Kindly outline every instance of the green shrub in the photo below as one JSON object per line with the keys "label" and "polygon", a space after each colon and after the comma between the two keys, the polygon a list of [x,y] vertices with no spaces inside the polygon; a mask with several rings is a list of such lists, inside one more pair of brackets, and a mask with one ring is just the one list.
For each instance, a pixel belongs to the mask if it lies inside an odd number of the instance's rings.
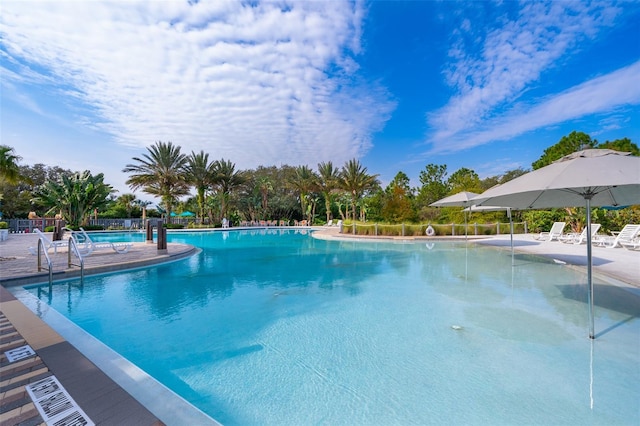
{"label": "green shrub", "polygon": [[362,226],[362,228],[358,228],[358,234],[363,235],[368,235],[375,236],[376,234],[376,232],[375,225],[368,225],[366,226]]}
{"label": "green shrub", "polygon": [[378,235],[381,236],[401,236],[402,234],[402,225],[397,225],[383,224],[378,226]]}
{"label": "green shrub", "polygon": [[55,226],[48,226],[44,228],[44,232],[54,232],[55,228]]}
{"label": "green shrub", "polygon": [[383,224],[378,226],[378,235],[383,236],[393,236],[400,235],[401,233],[401,227],[397,226]]}
{"label": "green shrub", "polygon": [[451,226],[447,225],[434,224],[432,223],[431,225],[435,232],[434,236],[444,236],[451,235]]}
{"label": "green shrub", "polygon": [[549,231],[554,222],[562,221],[567,222],[567,214],[565,210],[561,209],[553,209],[549,210],[544,210],[526,211],[522,213],[523,219],[528,223],[529,231],[535,233],[545,231]]}
{"label": "green shrub", "polygon": [[163,226],[167,229],[183,229],[185,225],[172,223],[168,223]]}
{"label": "green shrub", "polygon": [[217,227],[221,227],[221,225],[217,226],[219,225],[214,226],[207,224],[198,224],[194,222],[189,222],[186,227],[188,229],[201,229]]}
{"label": "green shrub", "polygon": [[405,226],[405,236],[420,236],[425,235],[426,226],[422,225],[418,225],[410,224]]}
{"label": "green shrub", "polygon": [[9,227],[7,222],[1,221],[0,222],[0,229],[8,229],[8,227]]}
{"label": "green shrub", "polygon": [[[88,225],[80,226],[70,225],[69,224],[65,227],[75,231],[79,231],[81,226],[86,231],[100,231],[104,230],[104,227],[100,225]],[[53,225],[52,227],[47,227],[47,231],[50,228],[52,228],[47,232],[52,232],[54,229]]]}

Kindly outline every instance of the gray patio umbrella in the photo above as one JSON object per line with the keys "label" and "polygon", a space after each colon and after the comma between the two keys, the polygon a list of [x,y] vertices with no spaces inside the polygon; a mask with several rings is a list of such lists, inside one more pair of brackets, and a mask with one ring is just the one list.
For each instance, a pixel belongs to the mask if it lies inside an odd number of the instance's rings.
{"label": "gray patio umbrella", "polygon": [[[429,205],[435,207],[466,207],[472,205],[471,200],[479,195],[475,193],[471,192],[462,191],[453,195],[443,198]],[[467,228],[466,211],[465,214],[465,238],[467,235]]]}
{"label": "gray patio umbrella", "polygon": [[471,205],[471,200],[479,195],[475,193],[471,192],[462,191],[453,195],[443,198],[429,205],[435,207],[459,207],[457,206],[465,207]]}
{"label": "gray patio umbrella", "polygon": [[532,209],[586,206],[587,239],[587,270],[589,317],[590,326],[589,337],[594,339],[591,227],[591,207],[631,205],[640,204],[640,157],[631,156],[630,153],[601,149],[588,149],[568,155],[547,166],[521,176],[497,187],[488,190],[474,199],[473,203],[477,205],[493,205],[506,206],[516,209]]}

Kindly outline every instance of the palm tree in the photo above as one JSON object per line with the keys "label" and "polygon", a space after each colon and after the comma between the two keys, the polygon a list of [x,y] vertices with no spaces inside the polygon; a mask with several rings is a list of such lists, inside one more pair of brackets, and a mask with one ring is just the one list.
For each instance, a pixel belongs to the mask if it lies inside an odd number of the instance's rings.
{"label": "palm tree", "polygon": [[367,168],[362,166],[358,160],[352,159],[347,162],[343,167],[340,174],[341,187],[351,195],[351,211],[353,220],[356,221],[356,205],[366,191],[373,189],[379,185],[379,182],[377,178],[378,175],[369,175],[367,172]]}
{"label": "palm tree", "polygon": [[261,204],[263,215],[263,219],[265,219],[268,211],[268,194],[273,191],[273,185],[269,177],[265,176],[261,176],[256,179],[257,189],[259,190],[261,197]]}
{"label": "palm tree", "polygon": [[328,223],[331,218],[331,208],[334,191],[339,188],[339,170],[333,166],[332,161],[327,162],[322,162],[318,164],[318,172],[319,176],[318,183],[318,187],[324,198],[326,211],[326,219]]}
{"label": "palm tree", "polygon": [[134,204],[138,207],[139,207],[142,213],[142,218],[144,219],[146,218],[146,214],[147,206],[148,206],[153,203],[152,202],[147,200],[143,200],[138,199],[134,200]]}
{"label": "palm tree", "polygon": [[128,193],[130,194],[124,194],[118,197],[117,199],[117,203],[121,204],[124,208],[126,212],[127,217],[131,218],[132,211],[134,206],[135,206],[137,199],[136,195],[134,194]]}
{"label": "palm tree", "polygon": [[60,211],[64,218],[73,226],[78,226],[85,223],[92,210],[106,206],[109,201],[109,196],[116,191],[110,185],[104,183],[104,177],[103,173],[93,176],[88,170],[81,173],[76,173],[70,176],[62,175],[57,182],[50,180],[35,190],[33,202],[38,202],[49,208],[47,214]]}
{"label": "palm tree", "polygon": [[307,202],[309,193],[317,187],[317,176],[307,165],[296,167],[294,176],[289,181],[289,183],[298,194],[300,201],[303,218],[307,213]]}
{"label": "palm tree", "polygon": [[196,198],[199,210],[199,216],[203,221],[205,213],[205,202],[206,192],[211,189],[214,172],[213,162],[209,163],[209,155],[203,151],[196,154],[193,150],[189,157],[185,168],[187,180],[196,188]]}
{"label": "palm tree", "polygon": [[22,158],[14,154],[14,148],[4,145],[0,145],[0,181],[4,181],[10,184],[17,184],[21,178],[19,166],[17,164]]}
{"label": "palm tree", "polygon": [[160,197],[166,209],[167,221],[171,220],[172,207],[178,198],[189,193],[189,187],[185,173],[185,166],[188,160],[186,156],[180,152],[180,147],[168,142],[159,141],[147,149],[149,151],[141,157],[133,157],[137,164],[127,164],[122,172],[132,174],[126,182],[134,191],[141,188],[148,194]]}
{"label": "palm tree", "polygon": [[235,164],[228,160],[221,159],[214,162],[213,167],[213,183],[217,188],[220,204],[222,218],[226,217],[230,196],[232,192],[245,182],[245,178],[241,172],[235,170]]}

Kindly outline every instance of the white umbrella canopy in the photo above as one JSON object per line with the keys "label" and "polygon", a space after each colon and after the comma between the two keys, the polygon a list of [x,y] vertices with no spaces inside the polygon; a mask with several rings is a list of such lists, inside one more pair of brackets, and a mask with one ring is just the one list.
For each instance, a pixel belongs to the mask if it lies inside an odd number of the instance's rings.
{"label": "white umbrella canopy", "polygon": [[631,156],[630,153],[604,149],[588,149],[568,155],[547,166],[531,172],[496,187],[490,189],[475,198],[472,203],[478,205],[493,205],[506,206],[516,209],[540,209],[545,208],[586,206],[587,239],[587,267],[589,318],[590,324],[589,337],[594,340],[592,266],[591,225],[591,207],[604,206],[616,206],[640,204],[640,157]]}
{"label": "white umbrella canopy", "polygon": [[471,204],[470,200],[478,196],[479,194],[471,192],[462,191],[453,195],[443,198],[429,205],[435,207],[465,207]]}
{"label": "white umbrella canopy", "polygon": [[601,206],[618,206],[640,204],[640,157],[635,157],[627,153],[604,149],[589,149],[568,155],[547,166],[531,172],[484,192],[474,199],[472,204],[506,206],[516,209],[532,209],[582,206],[588,198],[592,207]]}
{"label": "white umbrella canopy", "polygon": [[512,209],[509,207],[495,206],[483,205],[479,205],[473,204],[468,207],[467,207],[463,210],[470,212],[484,212],[505,211],[509,211]]}
{"label": "white umbrella canopy", "polygon": [[[471,192],[463,191],[441,199],[429,205],[431,206],[436,207],[465,207],[471,204],[470,200],[478,196],[479,194]],[[467,238],[467,226],[466,211],[465,214],[465,238]]]}

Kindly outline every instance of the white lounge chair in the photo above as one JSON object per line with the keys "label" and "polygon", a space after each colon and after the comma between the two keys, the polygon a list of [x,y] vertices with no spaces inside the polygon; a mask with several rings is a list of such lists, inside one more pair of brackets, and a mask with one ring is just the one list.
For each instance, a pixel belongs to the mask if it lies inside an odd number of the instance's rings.
{"label": "white lounge chair", "polygon": [[[577,244],[581,244],[586,243],[587,237],[587,228],[586,225],[581,233],[573,233],[565,234],[559,237],[559,240],[565,243]],[[591,233],[592,241],[595,236],[599,230],[601,226],[600,224],[591,224]]]}
{"label": "white lounge chair", "polygon": [[608,248],[614,248],[620,246],[633,248],[636,244],[635,239],[640,233],[640,225],[636,224],[626,224],[623,228],[616,236],[604,236],[597,238],[593,243]]}
{"label": "white lounge chair", "polygon": [[639,250],[640,248],[640,235],[637,235],[633,240],[629,241],[622,241],[618,242],[626,249],[631,250]]}
{"label": "white lounge chair", "polygon": [[[66,239],[62,240],[58,240],[54,241],[49,238],[42,232],[36,228],[32,231],[37,234],[42,243],[44,250],[47,251],[53,247],[54,253],[57,253],[57,247],[68,247],[68,242]],[[37,255],[37,247],[29,247],[28,250],[32,255]]]}
{"label": "white lounge chair", "polygon": [[79,253],[83,256],[88,256],[98,249],[107,248],[111,248],[117,253],[122,254],[127,253],[133,244],[131,243],[96,242],[94,242],[82,227],[79,227],[80,231],[72,231],[72,237],[76,242]]}
{"label": "white lounge chair", "polygon": [[558,240],[563,233],[564,228],[566,224],[565,222],[555,222],[549,232],[541,232],[533,236],[534,239],[542,241],[549,241]]}

